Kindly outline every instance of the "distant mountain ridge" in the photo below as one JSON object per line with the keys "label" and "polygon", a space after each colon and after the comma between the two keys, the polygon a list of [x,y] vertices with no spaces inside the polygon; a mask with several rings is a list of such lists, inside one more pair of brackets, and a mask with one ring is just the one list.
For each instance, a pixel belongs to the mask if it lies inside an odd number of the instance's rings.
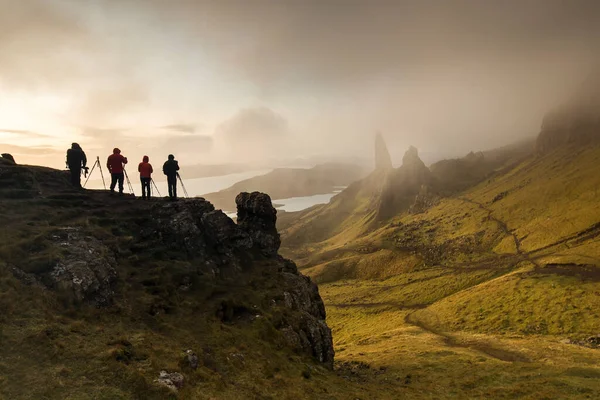
{"label": "distant mountain ridge", "polygon": [[268,193],[274,199],[281,199],[333,193],[341,187],[345,187],[364,176],[365,170],[361,166],[350,164],[326,163],[310,168],[278,168],[264,175],[254,177],[241,181],[226,189],[216,192],[206,194],[202,196],[219,208],[229,211],[235,210],[234,198],[237,193],[245,191],[249,192],[256,191]]}

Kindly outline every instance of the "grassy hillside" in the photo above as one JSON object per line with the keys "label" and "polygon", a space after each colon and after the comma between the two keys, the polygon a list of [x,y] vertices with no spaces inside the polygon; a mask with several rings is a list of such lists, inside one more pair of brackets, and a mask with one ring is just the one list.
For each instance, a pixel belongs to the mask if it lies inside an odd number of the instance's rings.
{"label": "grassy hillside", "polygon": [[[231,247],[232,240],[248,241],[234,223],[200,199],[170,203],[164,200],[144,201],[128,196],[110,196],[107,192],[70,190],[65,173],[45,168],[0,165],[0,216],[3,228],[0,235],[0,399],[198,399],[299,398],[326,395],[330,384],[338,382],[340,393],[362,392],[360,388],[344,385],[341,377],[303,352],[293,350],[287,338],[295,321],[308,328],[312,317],[298,305],[280,307],[296,299],[294,292],[307,282],[275,256],[268,256],[247,247]],[[161,370],[181,373],[186,380],[177,393],[156,383]],[[185,353],[190,348],[199,357],[197,370],[191,366]],[[304,304],[314,304],[315,296],[300,292]]]}
{"label": "grassy hillside", "polygon": [[[350,211],[343,222],[349,229],[337,231],[321,240],[303,242],[293,235],[293,230],[306,223],[306,213],[293,221],[289,215],[283,242],[286,253],[300,261],[303,271],[320,283],[334,337],[338,361],[385,365],[411,372],[409,381],[430,385],[434,398],[592,398],[600,396],[598,359],[600,351],[571,344],[600,333],[600,314],[594,311],[600,299],[600,200],[598,196],[600,146],[560,148],[544,155],[532,156],[512,168],[498,170],[486,180],[451,197],[441,198],[437,204],[420,213],[404,212],[367,230],[360,231],[364,218],[360,212],[355,218]],[[438,389],[447,388],[442,396]]]}

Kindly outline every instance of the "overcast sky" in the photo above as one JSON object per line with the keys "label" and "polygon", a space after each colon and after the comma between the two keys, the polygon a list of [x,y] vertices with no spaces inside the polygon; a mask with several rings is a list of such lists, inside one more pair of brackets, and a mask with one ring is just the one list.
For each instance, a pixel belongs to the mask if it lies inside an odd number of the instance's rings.
{"label": "overcast sky", "polygon": [[172,151],[183,163],[217,163],[315,155],[371,156],[375,131],[382,131],[397,159],[411,143],[427,155],[450,156],[502,145],[537,133],[544,113],[562,101],[582,81],[595,63],[600,43],[600,1],[519,0],[489,1],[437,0],[217,0],[0,0],[0,150],[13,152],[18,161],[63,167],[65,151],[72,141],[78,141],[91,156],[100,155],[103,160],[116,145],[135,158],[147,154],[162,161]]}

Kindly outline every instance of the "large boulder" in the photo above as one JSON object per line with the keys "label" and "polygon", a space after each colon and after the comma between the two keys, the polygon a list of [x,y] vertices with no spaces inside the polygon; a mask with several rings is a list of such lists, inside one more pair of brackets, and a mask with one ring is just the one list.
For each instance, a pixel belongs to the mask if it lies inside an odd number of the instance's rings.
{"label": "large boulder", "polygon": [[255,246],[259,248],[265,255],[276,255],[281,244],[280,236],[276,229],[277,211],[272,205],[270,197],[266,194],[258,192],[249,193],[243,192],[236,197],[237,213],[237,222],[238,226],[250,235]]}
{"label": "large boulder", "polygon": [[112,251],[99,240],[84,233],[80,228],[72,227],[64,227],[52,236],[52,240],[61,250],[62,256],[49,273],[51,286],[62,294],[76,303],[89,302],[99,307],[110,305],[112,301],[114,293],[113,287],[117,279],[116,260]]}

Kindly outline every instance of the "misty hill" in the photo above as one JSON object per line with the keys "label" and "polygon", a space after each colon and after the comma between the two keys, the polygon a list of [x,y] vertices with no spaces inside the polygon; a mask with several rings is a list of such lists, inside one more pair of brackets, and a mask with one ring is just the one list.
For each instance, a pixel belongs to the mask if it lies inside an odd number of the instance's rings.
{"label": "misty hill", "polygon": [[542,123],[541,131],[537,139],[536,148],[539,153],[545,154],[568,145],[580,146],[597,144],[600,140],[600,79],[597,75],[590,78],[569,101],[546,115]]}
{"label": "misty hill", "polygon": [[276,169],[267,174],[240,181],[229,188],[218,192],[203,195],[204,198],[211,202],[217,207],[228,211],[235,209],[234,197],[237,193],[245,191],[249,192],[256,191],[268,193],[274,199],[280,199],[332,193],[340,187],[345,187],[364,176],[364,169],[358,165],[329,163],[325,163],[309,169],[295,168],[282,168]]}
{"label": "misty hill", "polygon": [[325,390],[327,385],[308,376],[329,376],[333,384],[342,380],[329,372],[333,364],[333,351],[322,302],[315,284],[298,272],[294,263],[277,255],[280,241],[275,226],[276,214],[267,195],[242,193],[237,198],[238,224],[202,199],[173,202],[139,200],[129,196],[113,196],[101,191],[73,191],[64,172],[42,167],[21,166],[0,158],[0,211],[3,227],[0,239],[0,397],[9,399],[120,398],[164,399],[169,398],[251,398],[257,395],[304,398],[307,392]]}
{"label": "misty hill", "polygon": [[[484,168],[482,174],[454,176],[442,168],[458,164],[457,171],[481,163],[483,155],[474,153],[459,162],[445,162],[431,168],[432,179],[415,162],[413,179],[426,185],[433,201],[415,211],[406,203],[394,214],[380,220],[376,219],[377,202],[385,191],[373,192],[369,217],[363,212],[369,207],[340,203],[341,199],[351,200],[343,192],[326,205],[294,215],[285,215],[283,242],[286,254],[295,256],[303,272],[319,282],[335,338],[336,358],[342,362],[364,362],[374,365],[386,365],[392,370],[419,368],[416,387],[427,388],[427,384],[453,388],[453,394],[435,392],[442,398],[467,398],[475,396],[466,375],[478,382],[476,397],[579,398],[582,391],[591,398],[600,396],[598,378],[600,314],[595,312],[600,286],[600,204],[598,200],[600,144],[587,128],[583,132],[576,130],[554,131],[553,147],[544,146],[538,154],[517,153],[500,168]],[[445,175],[457,183],[451,192],[434,192]],[[326,218],[337,223],[322,234],[320,221]],[[545,122],[536,143],[545,143],[548,128]],[[334,217],[336,208],[346,211]]]}
{"label": "misty hill", "polygon": [[382,137],[378,134],[375,140],[376,168],[371,174],[359,181],[355,182],[331,200],[329,204],[319,205],[298,213],[285,213],[279,225],[284,231],[287,243],[314,243],[331,238],[343,232],[346,239],[351,231],[351,237],[357,237],[379,226],[399,213],[405,212],[418,213],[436,203],[444,196],[448,196],[475,185],[507,167],[513,166],[533,152],[533,141],[529,140],[490,151],[469,154],[461,159],[440,161],[428,168],[419,157],[418,150],[412,146],[405,152],[400,168],[393,168],[389,157],[389,153]]}
{"label": "misty hill", "polygon": [[431,165],[430,169],[433,175],[436,179],[436,187],[439,193],[445,195],[451,195],[469,188],[493,175],[503,168],[510,168],[530,156],[534,151],[536,139],[528,139],[513,144],[496,149],[485,151],[476,152],[471,152],[462,158],[456,159],[442,160]]}

